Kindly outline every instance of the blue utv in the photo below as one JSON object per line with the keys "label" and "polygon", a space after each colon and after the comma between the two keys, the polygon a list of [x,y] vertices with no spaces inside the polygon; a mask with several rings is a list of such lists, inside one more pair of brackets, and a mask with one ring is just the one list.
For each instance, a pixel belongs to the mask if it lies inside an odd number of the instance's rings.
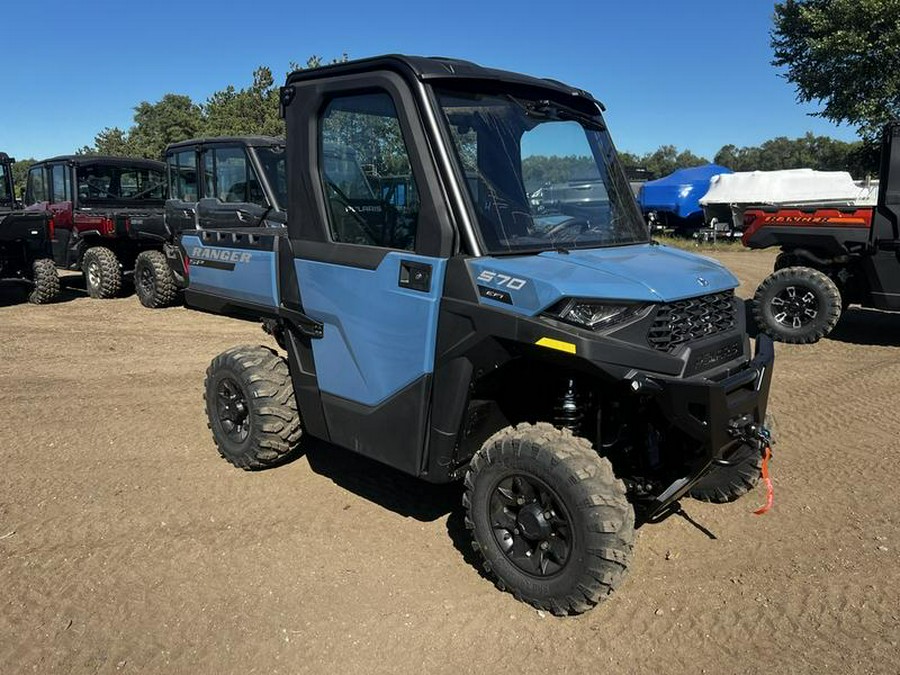
{"label": "blue utv", "polygon": [[[296,450],[302,435],[323,439],[434,483],[463,480],[465,520],[485,568],[505,591],[556,614],[584,612],[606,597],[621,581],[631,558],[635,525],[671,515],[685,495],[714,502],[735,500],[758,481],[769,434],[764,424],[773,360],[772,341],[761,335],[752,354],[735,277],[716,262],[651,242],[603,119],[601,104],[586,92],[567,85],[450,59],[386,56],[293,73],[280,93],[286,127],[287,227],[213,227],[181,232],[180,249],[187,275],[186,304],[197,309],[263,322],[285,354],[263,346],[238,346],[215,357],[206,373],[205,398],[210,427],[221,456],[238,467],[255,470],[280,464]],[[564,155],[570,158],[592,197],[533,200],[525,186],[547,182],[541,171]]]}

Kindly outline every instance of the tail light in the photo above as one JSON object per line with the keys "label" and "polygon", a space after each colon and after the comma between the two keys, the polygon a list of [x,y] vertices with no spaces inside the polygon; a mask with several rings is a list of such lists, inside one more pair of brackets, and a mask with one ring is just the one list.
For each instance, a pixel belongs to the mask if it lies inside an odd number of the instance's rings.
{"label": "tail light", "polygon": [[49,216],[47,223],[48,237],[51,241],[55,238],[55,221],[53,216]]}

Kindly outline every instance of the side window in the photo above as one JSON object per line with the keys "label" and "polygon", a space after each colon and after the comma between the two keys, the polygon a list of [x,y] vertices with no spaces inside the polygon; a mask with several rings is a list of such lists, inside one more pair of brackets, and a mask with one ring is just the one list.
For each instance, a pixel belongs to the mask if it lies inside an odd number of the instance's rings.
{"label": "side window", "polygon": [[246,154],[242,148],[222,148],[216,150],[215,174],[216,180],[216,196],[223,202],[232,203],[249,202],[249,191],[248,170]]}
{"label": "side window", "polygon": [[216,196],[214,165],[214,151],[210,149],[202,151],[201,158],[202,183],[204,187],[203,197],[207,198]]}
{"label": "side window", "polygon": [[167,160],[169,173],[170,189],[170,197],[176,199],[187,202],[194,202],[198,201],[197,188],[197,180],[196,159],[194,149],[171,154]]}
{"label": "side window", "polygon": [[0,202],[7,202],[11,199],[11,195],[9,193],[9,186],[6,165],[0,163]]}
{"label": "side window", "polygon": [[336,97],[323,110],[319,125],[320,147],[319,171],[326,196],[330,230],[333,241],[407,250],[414,250],[419,211],[418,194],[397,112],[391,97],[385,92]]}
{"label": "side window", "polygon": [[70,195],[68,176],[68,169],[65,165],[59,164],[51,166],[51,174],[52,192],[51,201],[57,203],[69,201]]}
{"label": "side window", "polygon": [[49,201],[48,191],[45,179],[44,167],[35,167],[29,170],[26,193],[26,203],[29,205],[39,202]]}

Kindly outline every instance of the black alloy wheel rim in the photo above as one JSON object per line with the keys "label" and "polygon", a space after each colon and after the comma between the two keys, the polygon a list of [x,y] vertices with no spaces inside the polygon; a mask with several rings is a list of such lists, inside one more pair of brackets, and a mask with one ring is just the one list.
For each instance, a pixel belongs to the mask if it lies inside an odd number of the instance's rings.
{"label": "black alloy wheel rim", "polygon": [[531,576],[542,578],[554,576],[564,569],[570,558],[574,541],[573,530],[568,514],[557,496],[546,484],[532,476],[520,474],[512,474],[501,479],[492,490],[488,505],[490,522],[497,544],[510,562],[523,572]]}
{"label": "black alloy wheel rim", "polygon": [[242,442],[246,440],[249,434],[250,428],[249,410],[246,399],[240,387],[230,378],[223,378],[217,386],[216,399],[217,414],[221,425],[229,439],[236,442]]}
{"label": "black alloy wheel rim", "polygon": [[154,273],[152,269],[148,266],[144,266],[141,270],[139,281],[139,284],[141,288],[142,294],[146,297],[150,296],[153,292],[155,284]]}
{"label": "black alloy wheel rim", "polygon": [[819,302],[814,292],[807,287],[792,285],[785,288],[774,296],[771,301],[771,307],[774,319],[778,323],[793,329],[800,329],[812,322],[817,318],[819,310]]}

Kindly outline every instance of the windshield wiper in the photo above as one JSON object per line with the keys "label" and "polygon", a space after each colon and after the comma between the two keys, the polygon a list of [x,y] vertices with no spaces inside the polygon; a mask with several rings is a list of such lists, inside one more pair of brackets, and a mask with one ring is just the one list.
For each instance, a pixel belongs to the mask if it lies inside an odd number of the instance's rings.
{"label": "windshield wiper", "polygon": [[575,108],[556,101],[544,100],[525,102],[509,94],[505,96],[525,111],[527,115],[544,119],[577,121],[586,127],[601,131],[606,131],[605,125],[596,117]]}

